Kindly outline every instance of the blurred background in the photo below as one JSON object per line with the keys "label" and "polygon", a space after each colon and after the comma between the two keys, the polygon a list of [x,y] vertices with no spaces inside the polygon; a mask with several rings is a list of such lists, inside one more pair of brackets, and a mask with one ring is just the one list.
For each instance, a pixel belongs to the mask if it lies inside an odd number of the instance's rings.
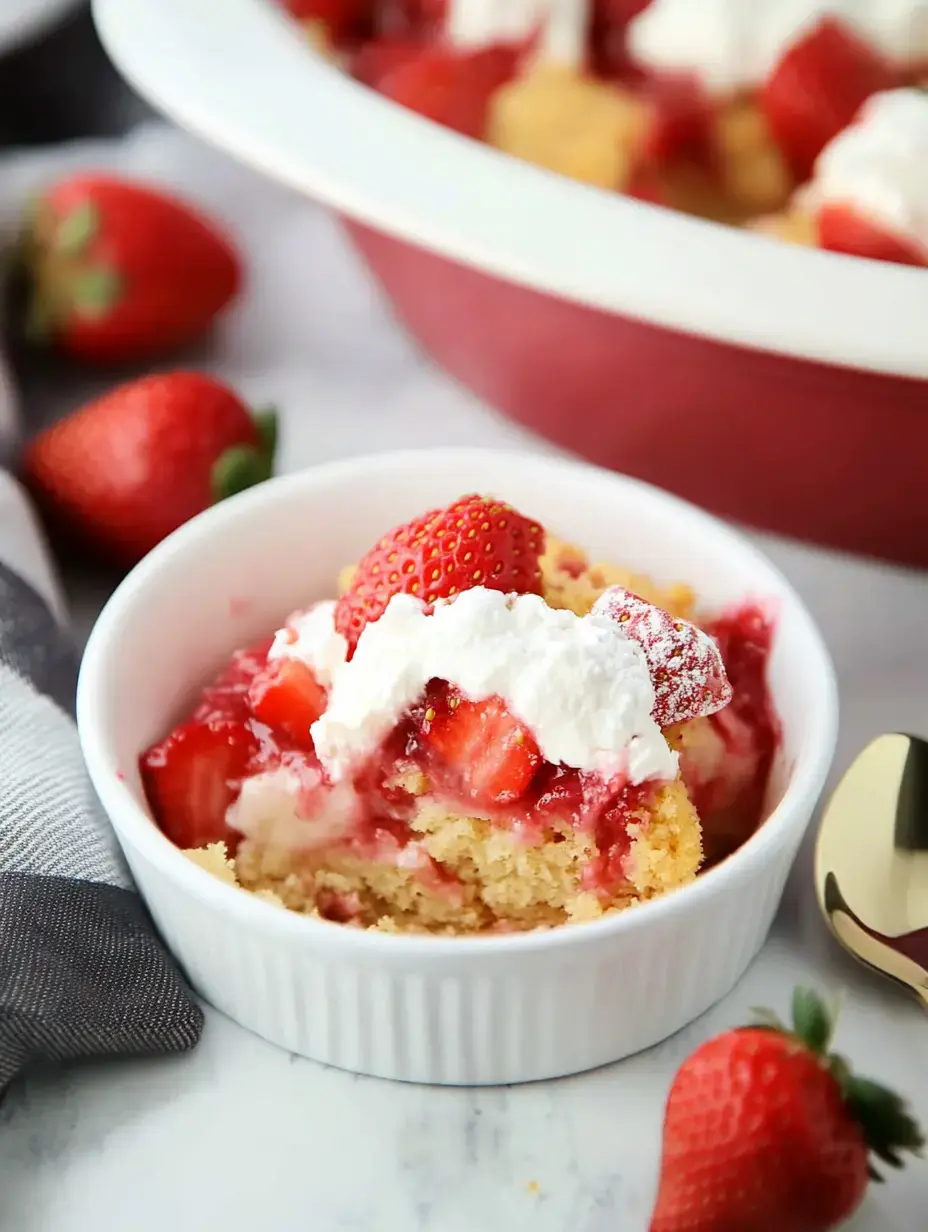
{"label": "blurred background", "polygon": [[[4,146],[52,143],[82,136],[119,134],[149,114],[147,107],[127,87],[110,64],[95,34],[88,2],[47,4],[33,0],[33,11],[44,17],[43,8],[49,13],[36,27],[25,21],[21,37],[26,42],[4,54],[0,76],[0,137]],[[26,0],[19,0],[25,12],[30,11]]]}

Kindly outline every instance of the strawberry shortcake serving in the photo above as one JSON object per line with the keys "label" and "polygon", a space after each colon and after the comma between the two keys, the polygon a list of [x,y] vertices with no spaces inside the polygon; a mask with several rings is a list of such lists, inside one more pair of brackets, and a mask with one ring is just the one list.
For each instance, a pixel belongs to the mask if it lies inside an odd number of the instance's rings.
{"label": "strawberry shortcake serving", "polygon": [[[705,218],[844,253],[916,265],[928,264],[928,254],[909,211],[925,211],[912,197],[922,164],[920,111],[926,107],[916,89],[928,72],[928,0],[281,0],[356,78],[423,116],[551,172]],[[879,162],[879,174],[855,174],[858,158]],[[809,183],[826,210],[807,209]],[[903,103],[896,96],[908,88],[914,97]]]}
{"label": "strawberry shortcake serving", "polygon": [[760,822],[778,730],[765,683],[771,625],[754,606],[711,619],[696,614],[696,596],[684,585],[661,586],[612,565],[594,564],[500,500],[470,495],[392,530],[338,580],[339,598],[307,606],[262,644],[236,652],[179,725],[140,758],[142,778],[155,819],[168,837],[206,870],[294,910],[356,927],[450,933],[522,930],[596,918],[680,887],[745,841]]}

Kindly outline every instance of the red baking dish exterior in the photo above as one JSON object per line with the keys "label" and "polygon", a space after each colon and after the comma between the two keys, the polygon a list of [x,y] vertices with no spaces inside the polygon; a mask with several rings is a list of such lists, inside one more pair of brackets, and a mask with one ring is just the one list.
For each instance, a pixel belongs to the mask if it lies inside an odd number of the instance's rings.
{"label": "red baking dish exterior", "polygon": [[591,308],[496,277],[347,220],[345,225],[404,325],[442,367],[494,407],[552,441],[598,463],[661,485],[716,513],[761,528],[847,550],[928,567],[928,382],[828,365],[704,339]]}

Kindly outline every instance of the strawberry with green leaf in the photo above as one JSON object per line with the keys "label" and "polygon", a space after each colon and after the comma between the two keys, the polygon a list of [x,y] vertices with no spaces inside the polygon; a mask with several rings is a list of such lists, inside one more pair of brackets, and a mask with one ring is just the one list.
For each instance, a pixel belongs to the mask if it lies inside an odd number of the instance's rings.
{"label": "strawberry with green leaf", "polygon": [[666,1106],[659,1190],[649,1232],[827,1232],[842,1225],[861,1204],[870,1180],[880,1181],[880,1165],[902,1168],[906,1154],[921,1152],[925,1139],[902,1098],[871,1080],[856,1076],[844,1058],[830,1051],[836,1017],[813,990],[796,989],[791,1028],[763,1010],[756,1026],[729,1031],[705,1043],[683,1063],[672,1085]]}
{"label": "strawberry with green leaf", "polygon": [[243,280],[241,262],[230,240],[208,219],[177,198],[131,181],[104,174],[81,174],[58,183],[42,194],[31,212],[19,249],[28,291],[25,330],[34,341],[52,343],[78,360],[105,363],[131,362],[168,353],[204,335],[218,314],[236,297]]}
{"label": "strawberry with green leaf", "polygon": [[253,415],[235,392],[211,377],[190,371],[153,375],[124,384],[43,431],[27,446],[22,463],[23,476],[52,527],[100,557],[130,567],[174,529],[217,501],[267,479],[272,473],[277,423],[272,411]]}

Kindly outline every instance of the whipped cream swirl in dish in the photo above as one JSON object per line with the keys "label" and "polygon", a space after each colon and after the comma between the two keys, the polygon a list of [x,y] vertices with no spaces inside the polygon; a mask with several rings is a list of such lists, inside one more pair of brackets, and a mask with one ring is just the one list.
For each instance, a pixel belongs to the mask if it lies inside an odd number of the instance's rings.
{"label": "whipped cream swirl in dish", "polygon": [[691,73],[711,92],[728,93],[757,88],[768,78],[787,49],[826,16],[837,18],[890,60],[903,65],[928,61],[928,0],[692,0],[651,0],[651,4],[631,22],[628,34],[630,52],[640,64],[655,71]]}
{"label": "whipped cream swirl in dish", "polygon": [[414,596],[395,595],[381,618],[364,629],[351,661],[333,665],[334,633],[332,605],[313,609],[293,625],[296,636],[279,637],[274,654],[301,658],[323,678],[326,672],[332,685],[327,710],[311,729],[318,756],[333,780],[340,779],[374,750],[422,695],[431,678],[447,680],[475,701],[496,695],[531,730],[545,759],[583,770],[627,774],[631,783],[675,778],[678,763],[651,714],[656,699],[644,652],[607,614],[593,613],[581,618],[569,611],[552,609],[536,595],[510,596],[478,586],[427,612]]}
{"label": "whipped cream swirl in dish", "polygon": [[839,135],[825,148],[817,160],[811,183],[797,194],[797,205],[812,212],[827,204],[843,204],[881,224],[893,233],[908,238],[928,251],[928,94],[912,89],[902,89],[874,95],[865,103],[856,121]]}

